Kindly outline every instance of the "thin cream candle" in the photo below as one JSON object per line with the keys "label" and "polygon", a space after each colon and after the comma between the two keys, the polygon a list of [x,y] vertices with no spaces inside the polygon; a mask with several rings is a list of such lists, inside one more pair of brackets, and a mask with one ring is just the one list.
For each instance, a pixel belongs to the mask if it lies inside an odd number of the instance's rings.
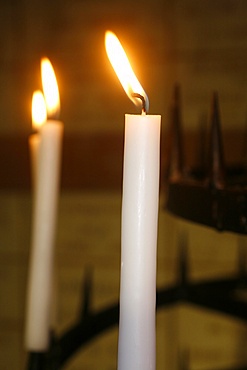
{"label": "thin cream candle", "polygon": [[45,101],[43,94],[39,89],[33,93],[32,102],[32,125],[34,132],[29,138],[29,145],[31,161],[31,172],[32,178],[33,192],[35,195],[37,184],[37,170],[38,154],[40,142],[40,134],[39,132],[41,128],[47,120],[47,113]]}
{"label": "thin cream candle", "polygon": [[125,134],[122,205],[121,254],[120,313],[118,355],[118,370],[154,370],[156,366],[156,337],[155,322],[156,300],[156,262],[159,185],[160,150],[160,131],[161,117],[157,115],[147,115],[148,101],[147,95],[136,78],[120,43],[114,34],[108,31],[105,42],[108,56],[126,92],[135,105],[142,107],[142,115],[125,115]]}
{"label": "thin cream candle", "polygon": [[[54,70],[48,59],[43,59],[41,63],[43,86],[44,91],[46,95],[48,83],[48,89],[52,90],[52,101],[50,105],[49,95],[45,96],[48,115],[48,120],[40,128],[36,138],[38,142],[35,155],[35,148],[33,152],[35,159],[34,159],[36,175],[34,177],[36,181],[34,195],[34,203],[31,248],[31,255],[27,301],[26,336],[25,340],[26,348],[31,351],[45,351],[49,345],[49,339],[51,307],[51,299],[53,280],[53,266],[58,197],[59,191],[62,137],[63,135],[63,123],[55,119],[50,119],[50,117],[56,117],[59,110],[59,97]],[[55,111],[53,100],[54,96],[56,96],[57,111]]]}

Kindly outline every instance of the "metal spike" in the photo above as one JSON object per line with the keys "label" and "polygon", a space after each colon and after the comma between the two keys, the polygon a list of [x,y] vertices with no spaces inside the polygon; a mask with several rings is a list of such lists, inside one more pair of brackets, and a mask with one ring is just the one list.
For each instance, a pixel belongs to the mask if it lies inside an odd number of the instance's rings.
{"label": "metal spike", "polygon": [[88,316],[90,312],[91,305],[92,287],[92,269],[88,267],[87,269],[86,267],[85,276],[83,281],[82,290],[82,301],[79,318],[82,319]]}
{"label": "metal spike", "polygon": [[178,268],[178,274],[179,278],[180,286],[184,287],[187,285],[188,267],[187,251],[188,247],[188,237],[187,233],[183,232],[179,235],[179,249]]}
{"label": "metal spike", "polygon": [[45,353],[43,352],[30,352],[28,356],[28,359],[27,370],[43,370],[45,367]]}
{"label": "metal spike", "polygon": [[189,368],[190,363],[189,365],[190,360],[189,358],[190,352],[189,354],[189,349],[186,349],[182,350],[179,354],[179,370],[188,370]]}
{"label": "metal spike", "polygon": [[198,168],[198,178],[205,178],[206,162],[206,138],[207,116],[204,114],[202,114],[199,120],[199,134],[197,150],[197,157],[196,161]]}
{"label": "metal spike", "polygon": [[209,179],[210,185],[216,188],[221,189],[225,187],[225,173],[224,158],[222,138],[221,131],[218,96],[216,92],[213,95],[211,117],[211,130],[210,139],[209,146],[210,144],[209,161]]}
{"label": "metal spike", "polygon": [[182,178],[183,174],[183,155],[181,125],[181,106],[180,89],[179,85],[175,85],[174,94],[171,109],[171,144],[169,156],[170,156],[169,160],[168,169],[168,177],[170,181],[176,181]]}
{"label": "metal spike", "polygon": [[238,272],[240,281],[243,286],[246,286],[247,280],[247,270],[246,266],[247,246],[245,242],[246,241],[241,238],[239,240],[239,245],[238,264]]}
{"label": "metal spike", "polygon": [[247,116],[245,119],[244,131],[243,136],[244,137],[243,144],[243,167],[246,172],[247,166]]}

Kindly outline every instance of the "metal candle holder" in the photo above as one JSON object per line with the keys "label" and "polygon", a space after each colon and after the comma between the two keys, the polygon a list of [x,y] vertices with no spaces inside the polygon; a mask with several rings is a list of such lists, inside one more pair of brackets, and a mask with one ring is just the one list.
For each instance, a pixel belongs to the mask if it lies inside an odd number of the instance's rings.
{"label": "metal candle holder", "polygon": [[[217,229],[219,231],[228,231],[240,234],[247,234],[247,188],[245,184],[243,185],[245,178],[247,181],[247,173],[244,165],[240,168],[226,168],[224,161],[224,153],[222,139],[218,97],[216,93],[213,94],[211,114],[211,128],[209,146],[208,164],[207,168],[202,168],[193,170],[185,174],[183,159],[183,149],[180,113],[180,105],[179,88],[175,87],[174,102],[172,112],[171,145],[167,179],[168,186],[166,207],[168,211],[178,216],[190,221]],[[240,178],[243,183],[239,182]]]}
{"label": "metal candle holder", "polygon": [[[236,277],[197,282],[190,282],[188,278],[189,272],[187,247],[186,238],[182,237],[180,245],[180,251],[177,268],[177,283],[174,285],[157,289],[157,309],[164,309],[180,303],[187,303],[225,314],[231,317],[236,317],[247,322],[247,301],[241,298],[241,293],[247,289],[247,275],[245,267],[242,263],[245,251],[240,249],[239,268],[239,272]],[[63,368],[69,360],[89,342],[93,340],[98,335],[118,324],[119,316],[119,307],[118,303],[113,304],[105,309],[94,313],[90,308],[90,299],[92,291],[92,276],[86,276],[83,294],[81,314],[76,323],[65,332],[61,337],[51,336],[51,341],[49,349],[44,353],[29,353],[27,370],[59,370]]]}

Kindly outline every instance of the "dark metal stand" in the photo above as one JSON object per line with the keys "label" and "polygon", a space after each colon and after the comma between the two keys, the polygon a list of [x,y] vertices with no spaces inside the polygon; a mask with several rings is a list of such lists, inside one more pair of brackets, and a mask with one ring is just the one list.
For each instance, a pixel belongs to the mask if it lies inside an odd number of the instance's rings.
{"label": "dark metal stand", "polygon": [[[247,300],[243,299],[244,293],[247,294],[247,274],[240,265],[239,276],[207,281],[195,282],[189,282],[188,277],[187,254],[185,245],[182,245],[180,253],[180,258],[178,264],[178,282],[173,286],[157,289],[157,309],[164,309],[176,304],[185,303],[201,307],[247,321]],[[30,353],[27,370],[59,370],[85,345],[92,340],[98,335],[110,329],[119,323],[119,305],[117,303],[99,312],[88,311],[83,317],[79,318],[77,323],[66,331],[61,337],[53,339],[49,349],[46,353]],[[89,307],[90,301],[84,301],[84,306]],[[85,296],[89,297],[87,292]],[[240,261],[242,257],[240,253]]]}
{"label": "dark metal stand", "polygon": [[193,222],[214,228],[220,231],[228,231],[240,234],[247,234],[247,170],[244,163],[240,166],[233,168],[226,168],[224,161],[224,153],[222,141],[218,98],[216,92],[213,96],[211,116],[211,126],[208,157],[207,163],[204,167],[185,172],[184,165],[181,158],[184,157],[182,141],[180,110],[180,100],[178,88],[175,89],[174,100],[172,112],[171,139],[171,145],[169,153],[169,163],[166,177],[167,189],[167,201],[166,206],[167,210],[177,216]]}

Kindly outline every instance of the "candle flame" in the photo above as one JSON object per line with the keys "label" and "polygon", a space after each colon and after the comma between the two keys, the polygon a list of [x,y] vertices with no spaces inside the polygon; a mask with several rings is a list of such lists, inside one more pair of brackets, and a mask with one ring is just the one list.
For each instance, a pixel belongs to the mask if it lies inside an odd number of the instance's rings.
{"label": "candle flame", "polygon": [[52,65],[48,58],[42,58],[41,63],[41,72],[42,82],[45,100],[46,102],[47,112],[49,117],[57,118],[59,114],[60,108],[60,103],[59,92],[56,78],[54,70]]}
{"label": "candle flame", "polygon": [[[121,83],[126,93],[130,99],[136,106],[144,108],[147,112],[149,104],[148,98],[144,90],[138,80],[131,66],[127,56],[120,42],[115,34],[109,30],[105,34],[105,46],[107,54],[111,64]],[[143,100],[145,103],[145,107],[143,107]],[[143,99],[138,98],[138,95],[142,97]]]}
{"label": "candle flame", "polygon": [[34,129],[38,129],[46,122],[47,118],[47,114],[45,100],[42,92],[38,90],[33,93],[32,102],[32,124]]}

